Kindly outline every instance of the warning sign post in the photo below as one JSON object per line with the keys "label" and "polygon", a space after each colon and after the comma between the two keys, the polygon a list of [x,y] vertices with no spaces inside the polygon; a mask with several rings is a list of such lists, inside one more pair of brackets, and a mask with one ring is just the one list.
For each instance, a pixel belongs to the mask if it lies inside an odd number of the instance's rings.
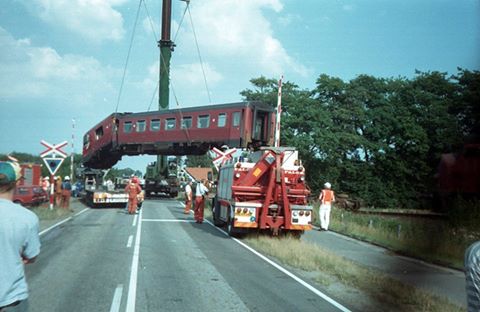
{"label": "warning sign post", "polygon": [[67,141],[57,144],[51,144],[41,139],[41,144],[48,148],[40,154],[40,155],[44,162],[51,175],[50,182],[51,187],[50,188],[50,210],[54,209],[53,208],[53,204],[54,184],[55,183],[54,176],[60,167],[64,160],[67,155],[64,151],[61,150],[62,147],[67,145],[68,143]]}

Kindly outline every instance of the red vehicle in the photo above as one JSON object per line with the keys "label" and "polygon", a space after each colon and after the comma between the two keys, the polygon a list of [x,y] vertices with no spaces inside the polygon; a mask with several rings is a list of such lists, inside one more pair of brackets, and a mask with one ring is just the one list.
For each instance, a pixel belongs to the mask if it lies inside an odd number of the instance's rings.
{"label": "red vehicle", "polygon": [[462,150],[456,153],[450,153],[442,155],[436,176],[437,180],[440,203],[442,210],[447,210],[451,205],[451,201],[458,195],[468,198],[480,198],[480,143],[472,143],[470,144],[465,144]]}
{"label": "red vehicle", "polygon": [[42,180],[41,171],[41,166],[43,166],[39,164],[27,163],[24,163],[20,164],[21,169],[21,173],[24,178],[25,179],[20,180],[19,185],[21,186],[26,185],[24,186],[28,186],[37,185],[35,186],[41,185],[41,178]]}
{"label": "red vehicle", "polygon": [[212,204],[214,225],[219,226],[226,225],[228,234],[234,235],[254,230],[269,230],[275,235],[288,232],[299,237],[304,231],[311,230],[312,206],[308,205],[308,196],[310,192],[305,183],[305,171],[298,158],[298,152],[294,148],[278,147],[262,147],[259,151],[250,154],[247,159],[236,161],[229,161],[220,167],[217,184],[217,193]]}
{"label": "red vehicle", "polygon": [[47,201],[48,197],[46,193],[42,189],[40,186],[17,186],[14,193],[13,202],[20,204],[24,206],[36,206],[42,203]]}
{"label": "red vehicle", "polygon": [[273,144],[274,135],[275,109],[272,107],[259,102],[242,102],[236,103],[148,112],[134,113],[115,113],[110,115],[86,133],[83,142],[83,163],[87,168],[106,169],[111,167],[120,160],[123,155],[139,155],[143,154],[158,155],[199,155],[204,154],[211,148],[225,145],[239,147],[255,147]]}

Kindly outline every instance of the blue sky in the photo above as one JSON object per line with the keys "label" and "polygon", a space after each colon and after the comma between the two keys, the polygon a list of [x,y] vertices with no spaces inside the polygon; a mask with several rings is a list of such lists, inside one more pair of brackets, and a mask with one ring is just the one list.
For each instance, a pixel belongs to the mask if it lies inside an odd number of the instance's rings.
{"label": "blue sky", "polygon": [[[362,73],[382,77],[413,77],[415,70],[455,73],[457,67],[480,70],[480,1],[476,0],[239,0],[190,0],[190,10],[199,44],[212,104],[240,101],[239,91],[250,87],[249,80],[262,75],[271,78],[283,77],[303,88],[312,89],[319,75],[323,73],[349,80]],[[118,104],[118,111],[146,111],[150,105],[157,81],[159,51],[156,45],[160,27],[161,0],[145,0],[142,4],[122,93],[118,102],[121,81],[139,0],[12,0],[3,2],[0,11],[0,153],[19,152],[38,154],[45,149],[39,144],[42,139],[52,143],[69,140],[74,132],[74,151],[81,154],[81,138],[86,131],[113,111]],[[178,103],[171,91],[171,108],[205,105],[210,104],[201,69],[188,13],[179,26],[186,2],[172,0],[173,13],[172,37],[176,35],[176,48],[172,58],[172,84]],[[152,156],[124,157],[117,167],[130,167],[143,171]],[[77,121],[72,131],[72,118]],[[152,110],[158,105],[155,97]],[[148,15],[154,23],[153,32]]]}

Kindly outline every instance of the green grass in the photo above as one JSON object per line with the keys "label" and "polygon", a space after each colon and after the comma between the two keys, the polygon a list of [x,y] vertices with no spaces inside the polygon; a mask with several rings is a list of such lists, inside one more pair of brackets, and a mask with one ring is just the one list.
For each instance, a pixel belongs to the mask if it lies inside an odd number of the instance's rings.
{"label": "green grass", "polygon": [[53,207],[51,211],[48,206],[42,205],[43,206],[34,207],[30,209],[33,212],[38,216],[39,220],[43,221],[46,220],[54,220],[62,218],[71,214],[71,210],[57,207]]}
{"label": "green grass", "polygon": [[463,311],[463,309],[442,298],[435,296],[411,286],[402,283],[383,274],[345,259],[326,250],[317,245],[307,243],[294,238],[248,237],[246,242],[258,250],[277,259],[284,264],[309,272],[317,272],[313,279],[317,282],[327,286],[336,282],[359,289],[379,303],[387,305],[398,311]]}
{"label": "green grass", "polygon": [[342,234],[362,240],[383,246],[397,252],[425,260],[431,262],[450,266],[459,269],[463,269],[463,260],[465,249],[474,241],[480,239],[480,234],[472,232],[457,226],[452,226],[451,223],[445,220],[438,220],[415,218],[402,218],[390,216],[367,215],[355,213],[341,209],[333,208],[331,215],[331,229]]}

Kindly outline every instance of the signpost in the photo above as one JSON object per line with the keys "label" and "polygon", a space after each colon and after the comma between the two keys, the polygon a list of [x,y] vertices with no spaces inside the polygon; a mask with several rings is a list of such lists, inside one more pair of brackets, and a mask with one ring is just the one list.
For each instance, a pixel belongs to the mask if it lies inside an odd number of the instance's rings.
{"label": "signpost", "polygon": [[41,144],[48,148],[39,155],[43,160],[45,164],[51,175],[50,180],[50,210],[54,209],[53,208],[53,204],[54,182],[55,184],[54,176],[63,162],[68,155],[60,149],[68,144],[67,140],[58,144],[51,144],[41,139]]}

